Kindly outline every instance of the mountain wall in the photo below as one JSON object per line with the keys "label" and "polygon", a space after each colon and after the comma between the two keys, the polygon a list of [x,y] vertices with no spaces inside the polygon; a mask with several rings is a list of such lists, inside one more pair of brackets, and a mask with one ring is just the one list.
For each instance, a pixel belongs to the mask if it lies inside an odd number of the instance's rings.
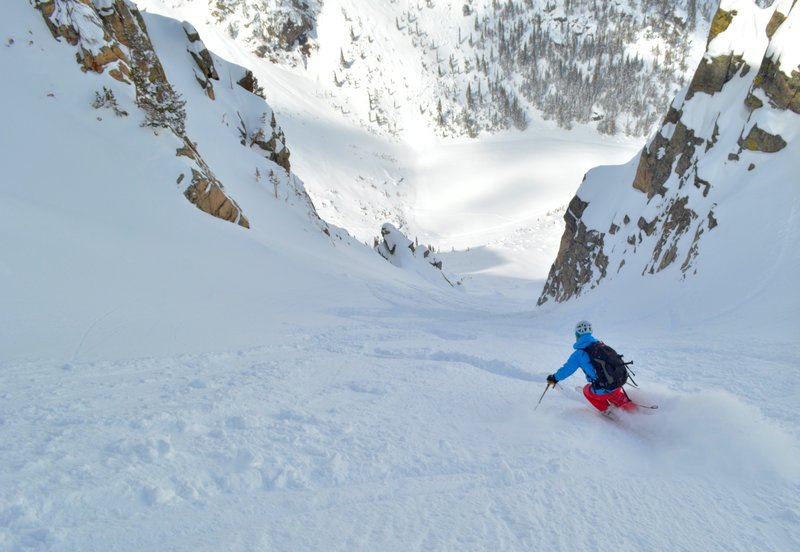
{"label": "mountain wall", "polygon": [[[558,253],[538,301],[540,305],[550,300],[562,302],[582,294],[608,280],[665,273],[670,279],[687,280],[700,270],[706,257],[715,257],[719,270],[734,274],[748,262],[748,248],[757,248],[776,240],[763,223],[776,215],[756,208],[766,193],[776,203],[796,202],[797,191],[786,183],[787,174],[796,179],[800,125],[800,43],[796,38],[800,29],[800,9],[794,0],[783,0],[764,10],[747,0],[723,0],[713,21],[705,53],[690,84],[675,98],[659,129],[636,158],[621,167],[600,167],[589,171],[565,214],[566,227]],[[734,241],[732,231],[743,226],[747,228],[748,241],[723,250],[718,239],[706,248],[711,235],[722,234]],[[734,211],[742,197],[751,199],[751,209]]]}

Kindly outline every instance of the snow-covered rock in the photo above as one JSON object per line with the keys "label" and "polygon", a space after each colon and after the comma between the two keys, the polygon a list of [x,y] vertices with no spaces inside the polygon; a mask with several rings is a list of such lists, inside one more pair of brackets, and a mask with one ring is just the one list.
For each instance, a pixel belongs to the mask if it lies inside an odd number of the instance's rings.
{"label": "snow-covered rock", "polygon": [[434,252],[432,248],[412,241],[393,225],[385,222],[381,229],[381,239],[375,239],[374,250],[395,266],[409,270],[416,271],[428,279],[440,282],[444,279],[448,284],[453,285],[452,281],[442,270],[443,262]]}
{"label": "snow-covered rock", "polygon": [[182,26],[188,40],[187,50],[191,55],[197,66],[195,70],[195,75],[199,84],[207,93],[210,99],[215,99],[214,90],[212,80],[218,81],[219,77],[210,54],[196,29],[189,22],[184,22]]}
{"label": "snow-covered rock", "polygon": [[215,2],[209,13],[226,32],[240,40],[260,56],[275,61],[280,61],[295,64],[300,62],[311,53],[316,32],[317,16],[322,6],[322,0],[231,0],[224,2]]}

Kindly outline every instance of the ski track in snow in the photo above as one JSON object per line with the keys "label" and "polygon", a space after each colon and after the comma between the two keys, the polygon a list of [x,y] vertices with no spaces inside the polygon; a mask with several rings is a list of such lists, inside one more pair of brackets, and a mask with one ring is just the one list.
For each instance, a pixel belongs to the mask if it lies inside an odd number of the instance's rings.
{"label": "ski track in snow", "polygon": [[[649,356],[660,360],[640,369],[635,399],[661,403],[657,414],[623,416],[610,421],[594,413],[574,391],[548,393],[534,413],[545,375],[566,359],[570,344],[518,315],[477,313],[429,307],[415,311],[409,306],[397,316],[352,310],[339,326],[317,334],[299,333],[291,341],[238,352],[116,362],[58,364],[43,362],[3,367],[1,376],[0,455],[4,468],[0,481],[0,545],[7,550],[312,550],[553,549],[790,550],[800,541],[796,418],[778,407],[774,419],[761,414],[754,400],[731,390],[709,389],[703,380],[682,384],[697,390],[675,393],[676,382],[715,363],[715,356],[684,351],[685,368],[668,370],[670,344],[660,343]],[[589,522],[598,510],[624,522],[624,530],[610,537]],[[787,369],[787,358],[775,357],[773,366]],[[407,324],[410,314],[418,315],[418,324]]]}

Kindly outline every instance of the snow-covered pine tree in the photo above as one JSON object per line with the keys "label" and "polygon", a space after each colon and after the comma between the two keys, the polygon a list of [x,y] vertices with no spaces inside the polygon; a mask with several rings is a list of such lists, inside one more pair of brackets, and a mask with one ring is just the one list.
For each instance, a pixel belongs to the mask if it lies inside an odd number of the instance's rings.
{"label": "snow-covered pine tree", "polygon": [[185,123],[186,119],[185,102],[173,88],[164,75],[159,61],[142,32],[135,33],[130,37],[131,69],[131,77],[136,89],[136,105],[145,112],[145,120],[143,126],[168,129],[182,138],[185,134]]}

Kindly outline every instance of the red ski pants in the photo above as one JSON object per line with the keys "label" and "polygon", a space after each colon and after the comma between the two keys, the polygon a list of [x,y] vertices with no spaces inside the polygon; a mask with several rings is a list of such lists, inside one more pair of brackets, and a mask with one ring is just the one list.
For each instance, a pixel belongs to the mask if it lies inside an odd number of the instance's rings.
{"label": "red ski pants", "polygon": [[636,408],[635,404],[628,399],[621,387],[607,394],[598,394],[591,391],[591,384],[586,384],[583,388],[583,392],[585,397],[594,407],[603,412],[611,405],[627,410],[632,410]]}

